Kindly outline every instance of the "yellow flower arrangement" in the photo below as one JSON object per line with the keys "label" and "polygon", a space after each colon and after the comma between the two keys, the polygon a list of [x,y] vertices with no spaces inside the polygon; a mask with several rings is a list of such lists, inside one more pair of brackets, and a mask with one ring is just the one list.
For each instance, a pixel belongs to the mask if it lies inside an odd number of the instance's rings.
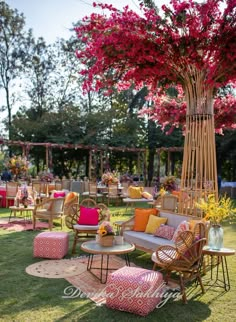
{"label": "yellow flower arrangement", "polygon": [[18,156],[13,156],[13,157],[9,159],[7,166],[12,173],[12,174],[17,175],[19,175],[23,173],[25,174],[28,169],[29,162],[27,161],[26,157]]}
{"label": "yellow flower arrangement", "polygon": [[107,184],[106,185],[114,183],[118,183],[119,179],[118,181],[118,176],[117,172],[113,171],[114,172],[107,172],[103,174],[101,179],[103,184]]}
{"label": "yellow flower arrangement", "polygon": [[98,233],[100,237],[111,235],[114,235],[113,227],[112,227],[110,222],[106,221],[105,221],[99,226],[99,230],[98,228],[97,233]]}
{"label": "yellow flower arrangement", "polygon": [[236,208],[233,208],[233,204],[231,199],[226,197],[227,196],[221,197],[217,202],[214,194],[210,194],[207,199],[207,200],[202,199],[201,198],[199,202],[195,203],[195,206],[203,211],[205,215],[205,219],[210,221],[214,226],[214,224],[218,225],[225,219],[230,217],[231,216],[236,214]]}

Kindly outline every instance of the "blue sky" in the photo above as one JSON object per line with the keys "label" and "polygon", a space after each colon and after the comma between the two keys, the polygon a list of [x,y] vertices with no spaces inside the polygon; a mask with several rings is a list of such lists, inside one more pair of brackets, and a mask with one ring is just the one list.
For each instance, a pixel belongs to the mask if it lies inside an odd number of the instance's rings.
{"label": "blue sky", "polygon": [[[32,27],[34,36],[38,37],[42,36],[48,43],[52,43],[58,38],[63,38],[68,39],[73,33],[73,31],[69,31],[73,24],[85,16],[96,11],[92,4],[95,0],[5,0],[11,8],[16,8],[19,12],[24,14],[26,21],[26,25],[27,29]],[[138,0],[108,0],[106,1],[99,1],[105,3],[112,4],[117,8],[121,9],[127,5],[135,11],[139,12],[139,4]],[[168,0],[159,0],[157,2],[159,7]]]}

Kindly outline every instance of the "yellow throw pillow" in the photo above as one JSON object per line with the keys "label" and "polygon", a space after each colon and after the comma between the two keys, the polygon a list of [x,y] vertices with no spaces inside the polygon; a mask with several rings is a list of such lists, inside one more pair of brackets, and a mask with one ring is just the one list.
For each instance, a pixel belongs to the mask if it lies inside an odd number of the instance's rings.
{"label": "yellow throw pillow", "polygon": [[135,208],[134,226],[133,230],[136,231],[144,232],[146,228],[147,222],[148,224],[149,216],[152,215],[157,216],[159,212],[157,209],[153,208],[148,209],[140,208]]}
{"label": "yellow throw pillow", "polygon": [[144,189],[143,187],[139,187],[129,186],[128,191],[129,198],[134,199],[141,199],[142,197],[143,189]]}
{"label": "yellow throw pillow", "polygon": [[166,224],[167,220],[167,218],[154,216],[155,215],[150,215],[149,218],[145,231],[145,233],[152,234],[154,234],[156,232],[157,228],[159,228],[161,224]]}

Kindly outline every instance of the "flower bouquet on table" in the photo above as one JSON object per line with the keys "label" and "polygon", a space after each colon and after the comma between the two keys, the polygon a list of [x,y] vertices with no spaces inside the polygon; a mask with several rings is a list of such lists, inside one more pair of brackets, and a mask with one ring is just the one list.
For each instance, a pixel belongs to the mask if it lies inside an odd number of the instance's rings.
{"label": "flower bouquet on table", "polygon": [[38,177],[39,175],[40,180],[44,182],[51,182],[55,179],[54,178],[53,174],[47,171],[41,171],[43,172],[39,172]]}
{"label": "flower bouquet on table", "polygon": [[112,226],[110,222],[108,221],[104,221],[99,227],[98,231],[97,229],[98,237],[98,242],[99,242],[101,246],[112,246],[113,244],[114,236],[115,234]]}
{"label": "flower bouquet on table", "polygon": [[236,208],[233,208],[233,203],[231,199],[225,196],[222,197],[217,201],[214,194],[209,194],[206,200],[202,198],[201,198],[199,202],[195,203],[196,208],[202,210],[204,215],[205,215],[205,219],[210,221],[212,225],[220,225],[225,219],[235,215],[236,213]]}
{"label": "flower bouquet on table", "polygon": [[19,207],[21,203],[26,209],[28,206],[28,205],[32,205],[34,202],[33,198],[29,193],[27,187],[28,186],[24,186],[19,188],[15,198],[15,204],[18,208]]}
{"label": "flower bouquet on table", "polygon": [[236,208],[233,208],[233,203],[231,199],[226,197],[227,196],[222,197],[218,200],[216,199],[214,194],[210,194],[206,200],[202,198],[195,204],[196,208],[202,210],[204,215],[205,215],[204,219],[210,221],[211,224],[208,235],[208,244],[211,249],[220,250],[223,246],[223,229],[221,226],[222,221],[228,218],[232,217],[236,215]]}
{"label": "flower bouquet on table", "polygon": [[10,158],[6,166],[7,166],[10,171],[15,177],[15,179],[17,179],[21,176],[25,176],[28,170],[29,164],[25,156],[17,156],[15,155],[11,158]]}
{"label": "flower bouquet on table", "polygon": [[170,193],[175,190],[176,190],[177,186],[176,177],[174,176],[168,176],[166,177],[165,177],[160,180],[161,182],[161,188],[162,188],[166,191]]}
{"label": "flower bouquet on table", "polygon": [[108,171],[103,174],[101,179],[103,184],[107,185],[117,183],[119,182],[118,175],[119,174],[115,171],[112,172]]}

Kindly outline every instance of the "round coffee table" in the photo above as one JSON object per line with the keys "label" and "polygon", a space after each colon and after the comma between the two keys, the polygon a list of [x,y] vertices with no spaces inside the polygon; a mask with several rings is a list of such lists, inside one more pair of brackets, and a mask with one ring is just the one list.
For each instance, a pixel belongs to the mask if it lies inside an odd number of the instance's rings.
{"label": "round coffee table", "polygon": [[[90,241],[89,241],[82,243],[81,248],[81,250],[89,254],[87,266],[87,270],[97,278],[99,279],[102,284],[105,284],[107,280],[108,272],[110,270],[115,270],[118,268],[113,268],[109,267],[109,256],[112,255],[124,255],[125,261],[127,266],[130,266],[130,263],[128,254],[135,250],[135,245],[127,242],[122,243],[124,244],[118,245],[114,244],[113,246],[108,247],[104,247],[94,240]],[[94,255],[101,255],[101,262],[100,267],[93,267],[93,259]],[[94,270],[100,270],[100,276],[98,276],[91,271]],[[106,255],[106,261],[104,258]]]}

